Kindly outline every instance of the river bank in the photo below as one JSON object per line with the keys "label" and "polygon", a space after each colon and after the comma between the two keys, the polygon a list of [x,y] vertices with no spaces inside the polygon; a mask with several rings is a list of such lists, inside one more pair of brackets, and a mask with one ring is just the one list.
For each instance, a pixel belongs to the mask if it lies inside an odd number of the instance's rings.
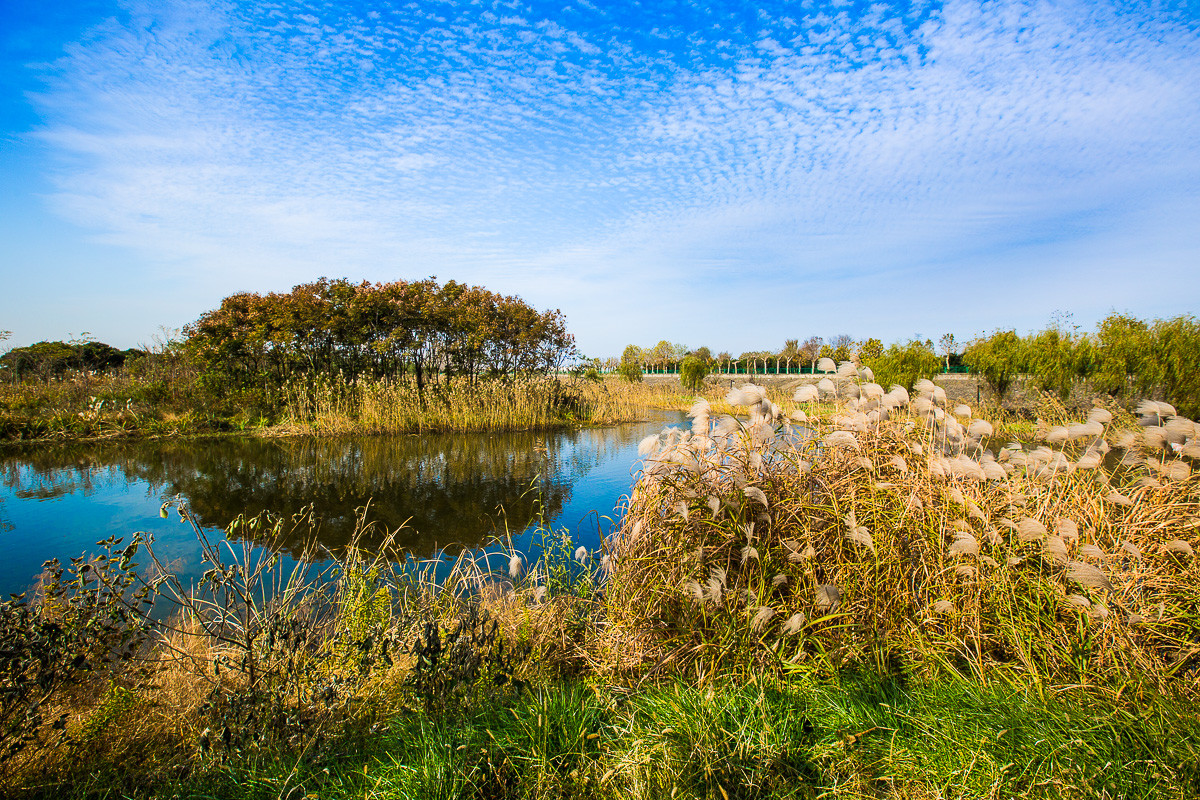
{"label": "river bank", "polygon": [[260,395],[212,397],[193,388],[178,392],[148,392],[139,383],[120,376],[101,376],[84,383],[72,380],[47,383],[0,384],[0,447],[11,444],[246,435],[271,438],[304,436],[408,434],[413,433],[527,431],[613,424],[641,419],[645,409],[675,395],[674,389],[649,383],[632,384],[613,378],[597,382],[566,377],[505,381],[450,380],[421,389],[409,380],[336,380],[288,384],[268,401]]}
{"label": "river bank", "polygon": [[[1200,679],[1196,601],[1200,487],[1194,470],[1196,425],[1155,404],[1132,427],[1101,410],[1049,430],[1037,446],[992,450],[990,422],[958,412],[931,385],[913,399],[864,387],[866,407],[818,400],[775,408],[754,389],[723,398],[743,423],[697,403],[691,429],[646,437],[638,447],[645,459],[617,533],[591,549],[548,529],[541,559],[513,549],[420,562],[389,556],[387,539],[339,555],[323,588],[298,582],[270,603],[240,602],[274,574],[269,548],[237,564],[217,550],[199,594],[177,589],[177,623],[149,630],[143,648],[110,664],[77,672],[76,653],[113,652],[111,636],[142,630],[114,599],[97,606],[88,585],[114,583],[148,545],[111,544],[114,558],[70,566],[39,612],[22,617],[14,600],[0,620],[54,621],[69,637],[43,661],[64,674],[61,691],[43,701],[30,743],[3,766],[11,796],[170,795],[240,797],[770,797],[1191,797],[1200,792],[1194,707]],[[273,529],[286,519],[238,520],[238,530]],[[29,719],[10,701],[9,723]]]}

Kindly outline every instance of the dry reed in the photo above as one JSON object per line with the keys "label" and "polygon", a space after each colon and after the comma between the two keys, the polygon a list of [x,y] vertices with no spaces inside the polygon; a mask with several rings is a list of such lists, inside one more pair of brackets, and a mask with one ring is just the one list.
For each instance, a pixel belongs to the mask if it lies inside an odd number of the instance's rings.
{"label": "dry reed", "polygon": [[[607,591],[609,669],[626,670],[667,663],[706,672],[748,664],[788,670],[815,658],[831,663],[901,661],[915,667],[1087,683],[1114,676],[1142,675],[1154,683],[1200,688],[1199,568],[1193,553],[1200,521],[1200,483],[1170,446],[1140,439],[1131,458],[1118,458],[1109,412],[1094,413],[1080,434],[1053,446],[997,448],[986,425],[963,426],[944,410],[945,399],[929,386],[908,406],[897,395],[830,402],[810,411],[804,428],[778,423],[768,433],[739,422],[732,437],[703,431],[661,439],[633,490],[625,523],[612,545],[614,572]],[[1196,429],[1172,416],[1185,439],[1174,450],[1193,444]],[[723,579],[699,600],[695,588],[719,570]],[[1142,424],[1169,418],[1157,404],[1147,411]],[[714,430],[730,426],[713,415]],[[752,400],[748,391],[728,399]],[[1146,483],[1156,475],[1176,478]],[[757,558],[742,557],[753,546]]]}

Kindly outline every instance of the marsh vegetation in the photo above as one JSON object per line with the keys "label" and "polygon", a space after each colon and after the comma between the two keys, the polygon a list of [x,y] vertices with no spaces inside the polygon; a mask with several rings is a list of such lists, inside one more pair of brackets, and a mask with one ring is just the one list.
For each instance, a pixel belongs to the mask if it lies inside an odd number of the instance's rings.
{"label": "marsh vegetation", "polygon": [[[161,794],[275,797],[304,792],[339,797],[938,797],[1189,797],[1200,791],[1194,709],[1200,673],[1196,532],[1200,527],[1196,426],[1164,403],[1144,402],[1136,415],[1100,405],[1084,419],[1046,419],[1035,443],[1010,443],[971,408],[950,406],[934,384],[886,390],[848,362],[793,397],[773,400],[758,386],[737,388],[722,399],[741,416],[723,416],[702,399],[692,407],[692,428],[650,436],[620,531],[595,552],[544,528],[543,558],[516,551],[465,552],[452,561],[421,563],[389,557],[387,543],[346,550],[319,587],[297,572],[280,573],[271,547],[206,551],[212,570],[195,590],[172,583],[166,568],[149,572],[153,597],[175,609],[165,624],[120,611],[138,583],[122,579],[154,543],[108,544],[108,558],[50,573],[42,594],[5,604],[7,630],[53,631],[39,638],[8,634],[8,680],[54,672],[51,691],[6,694],[7,741],[20,743],[2,763],[12,794]],[[233,527],[280,530],[303,522],[299,517],[238,519]],[[125,631],[130,646],[95,638],[97,630]],[[164,511],[192,520],[186,506]]]}

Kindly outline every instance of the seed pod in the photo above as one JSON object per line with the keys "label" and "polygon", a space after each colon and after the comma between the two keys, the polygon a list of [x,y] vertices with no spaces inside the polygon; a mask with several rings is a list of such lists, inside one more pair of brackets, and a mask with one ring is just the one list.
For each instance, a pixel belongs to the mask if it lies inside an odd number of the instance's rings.
{"label": "seed pod", "polygon": [[930,608],[933,613],[941,615],[950,615],[954,613],[955,607],[953,603],[947,600],[943,599],[934,602]]}
{"label": "seed pod", "polygon": [[1111,590],[1112,586],[1108,579],[1100,569],[1092,565],[1078,561],[1070,561],[1067,565],[1067,577],[1072,580],[1088,588],[1097,589]]}

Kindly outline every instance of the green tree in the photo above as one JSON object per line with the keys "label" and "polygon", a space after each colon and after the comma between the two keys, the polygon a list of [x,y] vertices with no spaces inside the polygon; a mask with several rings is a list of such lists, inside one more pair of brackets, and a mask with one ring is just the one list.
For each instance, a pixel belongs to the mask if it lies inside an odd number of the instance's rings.
{"label": "green tree", "polygon": [[1001,401],[1022,369],[1024,354],[1024,341],[1012,330],[1007,331],[997,331],[986,337],[980,337],[968,344],[963,353],[963,360],[973,372],[982,378]]}
{"label": "green tree", "polygon": [[629,383],[639,382],[643,380],[643,371],[642,366],[643,354],[640,348],[630,343],[624,350],[617,371]]}
{"label": "green tree", "polygon": [[1028,373],[1037,387],[1043,390],[1057,393],[1063,399],[1068,397],[1076,381],[1086,376],[1090,367],[1088,356],[1090,349],[1082,338],[1058,326],[1053,326],[1032,336],[1024,342],[1019,359],[1021,371]]}
{"label": "green tree", "polygon": [[1114,313],[1102,320],[1093,339],[1093,367],[1091,377],[1092,386],[1097,390],[1115,396],[1125,394],[1132,386],[1145,393],[1153,388],[1144,382],[1147,364],[1153,360],[1154,348],[1154,338],[1147,323],[1132,317]]}
{"label": "green tree", "polygon": [[324,279],[294,287],[289,294],[234,294],[185,329],[188,347],[205,366],[207,382],[214,388],[258,387],[269,394],[300,375],[361,376],[412,375],[422,396],[427,383],[436,385],[458,375],[473,381],[483,377],[507,380],[529,374],[553,374],[561,370],[576,351],[560,310],[539,312],[524,301],[452,281],[440,285],[433,277],[422,281],[376,284]]}
{"label": "green tree", "polygon": [[851,350],[854,344],[854,339],[848,334],[840,334],[835,336],[831,343],[832,353],[829,357],[833,358],[838,363],[849,360],[851,355]]}
{"label": "green tree", "polygon": [[823,338],[814,336],[807,338],[799,348],[800,353],[814,370],[822,349],[823,343]]}
{"label": "green tree", "polygon": [[680,372],[682,388],[692,391],[697,391],[702,388],[705,378],[709,372],[709,366],[708,362],[693,355],[689,355],[683,360]]}
{"label": "green tree", "polygon": [[858,349],[859,358],[861,363],[869,366],[879,359],[883,354],[884,349],[881,340],[874,338],[869,338],[862,343]]}
{"label": "green tree", "polygon": [[945,371],[948,373],[950,369],[950,357],[956,354],[958,349],[958,344],[953,333],[946,333],[940,338],[939,343],[940,348],[945,360]]}
{"label": "green tree", "polygon": [[941,360],[923,341],[911,340],[904,344],[892,344],[871,362],[863,361],[874,371],[876,382],[885,386],[896,384],[912,389],[917,380],[924,378],[931,379],[941,370]]}
{"label": "green tree", "polygon": [[1200,324],[1193,316],[1181,316],[1170,319],[1156,321],[1151,329],[1154,357],[1143,366],[1143,375],[1138,378],[1141,383],[1154,385],[1155,394],[1173,404],[1182,415],[1192,417],[1200,415]]}
{"label": "green tree", "polygon": [[79,368],[79,354],[76,347],[61,341],[46,342],[42,341],[25,347],[15,348],[0,357],[0,362],[17,381],[33,375],[43,381],[62,376],[68,369]]}

